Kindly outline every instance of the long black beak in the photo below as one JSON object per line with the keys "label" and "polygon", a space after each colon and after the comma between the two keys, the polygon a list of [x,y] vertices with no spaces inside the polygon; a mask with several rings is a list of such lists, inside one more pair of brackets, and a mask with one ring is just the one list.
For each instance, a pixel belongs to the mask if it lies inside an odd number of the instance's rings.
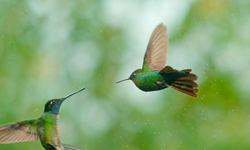
{"label": "long black beak", "polygon": [[121,80],[117,82],[116,83],[116,84],[124,81],[130,80],[130,78],[122,80]]}
{"label": "long black beak", "polygon": [[86,90],[85,86],[84,88],[82,88],[66,96],[60,99],[63,101],[71,96],[84,90],[85,88]]}

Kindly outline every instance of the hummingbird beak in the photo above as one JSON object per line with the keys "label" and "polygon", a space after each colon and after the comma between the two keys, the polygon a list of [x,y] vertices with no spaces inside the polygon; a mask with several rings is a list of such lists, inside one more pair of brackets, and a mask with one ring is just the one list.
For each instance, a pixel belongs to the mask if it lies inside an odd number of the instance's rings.
{"label": "hummingbird beak", "polygon": [[130,78],[122,80],[121,80],[117,82],[116,83],[116,84],[124,81],[131,80]]}
{"label": "hummingbird beak", "polygon": [[60,99],[63,101],[73,95],[84,90],[85,89],[87,89],[85,87],[80,89],[79,90],[68,95]]}

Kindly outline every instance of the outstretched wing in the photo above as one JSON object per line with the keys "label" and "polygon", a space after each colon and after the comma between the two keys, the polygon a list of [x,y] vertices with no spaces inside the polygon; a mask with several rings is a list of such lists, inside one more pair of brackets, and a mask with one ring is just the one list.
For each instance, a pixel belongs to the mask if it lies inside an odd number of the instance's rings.
{"label": "outstretched wing", "polygon": [[166,64],[167,56],[168,43],[168,39],[167,28],[161,22],[155,29],[150,38],[146,52],[144,56],[144,60],[142,68],[143,73],[144,72],[150,70],[160,70],[164,68]]}
{"label": "outstretched wing", "polygon": [[1,126],[0,127],[0,143],[12,143],[30,141],[35,141],[39,139],[38,133],[38,129],[37,126],[38,120],[26,120],[28,121],[23,121],[15,123],[5,125]]}
{"label": "outstretched wing", "polygon": [[63,146],[65,150],[87,150],[85,149],[84,149],[77,147],[66,144],[62,144],[62,146]]}
{"label": "outstretched wing", "polygon": [[144,56],[143,68],[142,71],[144,72],[150,70],[160,70],[164,68],[166,63],[167,55],[168,43],[168,39],[167,28],[162,23],[158,25],[153,32],[150,38],[146,52]]}

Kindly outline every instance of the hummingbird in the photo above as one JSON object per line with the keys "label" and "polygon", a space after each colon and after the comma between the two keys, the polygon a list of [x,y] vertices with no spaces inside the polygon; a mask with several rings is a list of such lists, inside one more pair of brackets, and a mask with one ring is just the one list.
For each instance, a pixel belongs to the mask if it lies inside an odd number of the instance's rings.
{"label": "hummingbird", "polygon": [[6,143],[4,144],[12,143],[30,141],[36,141],[40,139],[40,141],[43,147],[47,150],[85,150],[80,148],[73,146],[61,143],[60,133],[59,126],[59,110],[62,103],[65,100],[71,96],[85,89],[86,88],[81,88],[81,89],[66,96],[62,98],[54,99],[52,99],[46,102],[43,115],[40,118],[31,120],[27,120],[14,123],[7,124],[2,126],[0,126],[0,143]]}
{"label": "hummingbird", "polygon": [[198,84],[195,82],[198,78],[195,74],[191,73],[192,69],[186,69],[179,71],[169,66],[166,66],[167,55],[168,43],[168,37],[167,30],[166,26],[161,23],[156,27],[151,36],[145,53],[144,58],[142,69],[137,69],[133,71],[129,78],[117,82],[115,83],[119,83],[128,80],[132,80],[137,87],[141,90],[146,92],[149,91],[155,91],[164,89],[170,87],[178,91],[188,95],[192,97],[197,98],[198,89]]}

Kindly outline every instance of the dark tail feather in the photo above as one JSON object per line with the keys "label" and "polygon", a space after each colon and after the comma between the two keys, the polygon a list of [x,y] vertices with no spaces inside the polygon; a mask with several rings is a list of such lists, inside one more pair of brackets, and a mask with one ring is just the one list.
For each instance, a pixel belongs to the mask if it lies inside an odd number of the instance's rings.
{"label": "dark tail feather", "polygon": [[[187,80],[196,81],[198,77],[194,74],[190,73],[188,75],[184,77],[181,77],[177,80]],[[183,69],[182,71],[184,71]]]}
{"label": "dark tail feather", "polygon": [[188,95],[192,97],[197,98],[198,97],[196,93],[193,91],[188,90],[177,87],[173,85],[170,85],[170,87],[178,91]]}
{"label": "dark tail feather", "polygon": [[189,72],[193,71],[191,69],[187,69],[179,71],[174,69],[171,68],[173,67],[167,66],[159,72],[163,76],[170,87],[178,91],[188,95],[195,98],[199,97],[197,95],[198,91],[199,92],[197,88],[198,88],[198,84],[195,82],[193,81],[196,81],[198,77],[194,74]]}

